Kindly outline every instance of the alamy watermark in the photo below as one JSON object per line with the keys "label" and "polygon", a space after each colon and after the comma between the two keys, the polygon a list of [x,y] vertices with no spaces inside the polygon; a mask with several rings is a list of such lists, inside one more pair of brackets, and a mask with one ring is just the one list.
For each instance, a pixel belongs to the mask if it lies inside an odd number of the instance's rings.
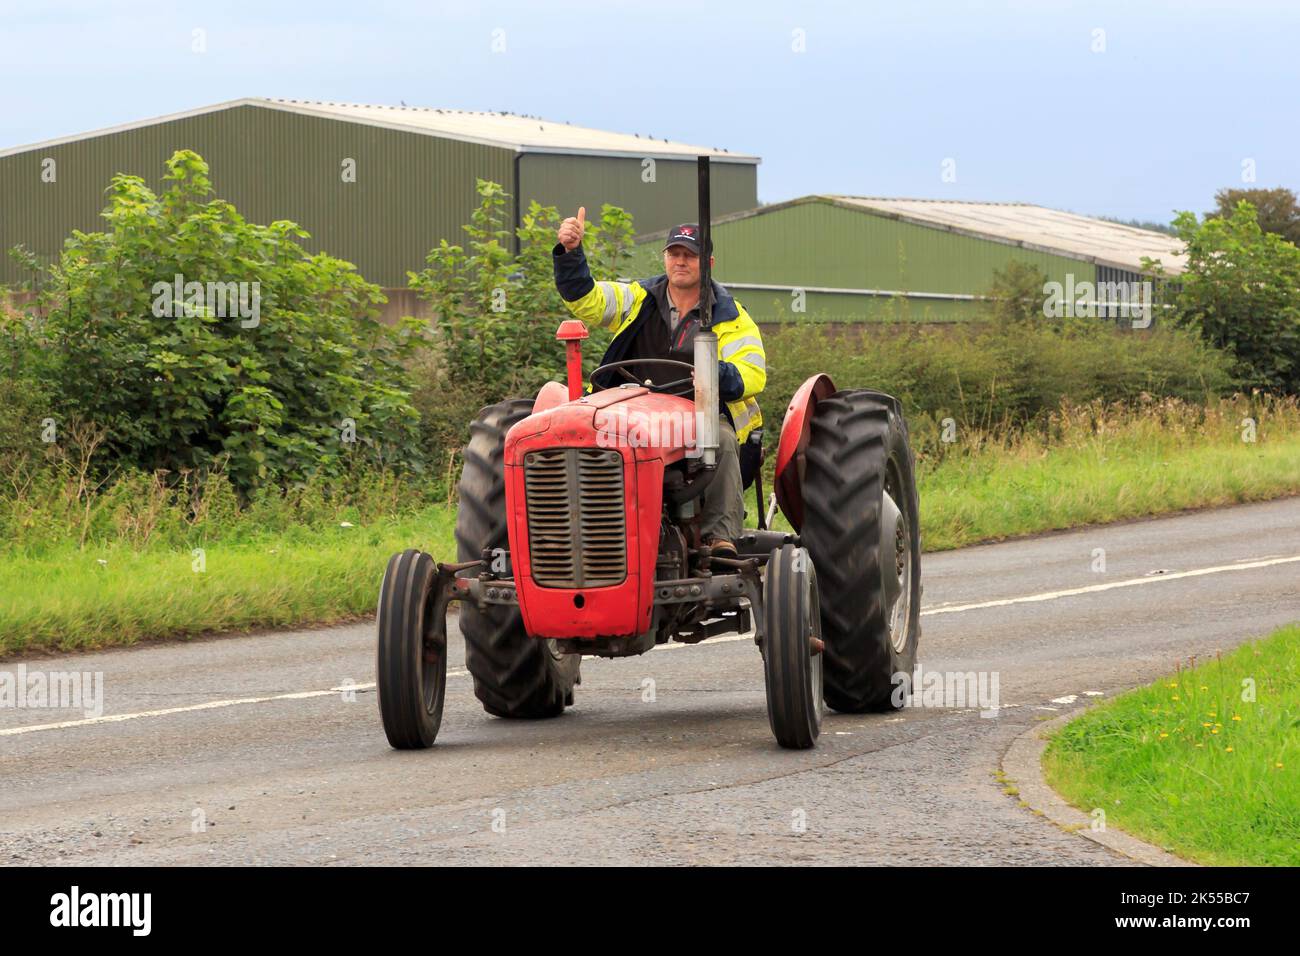
{"label": "alamy watermark", "polygon": [[0,709],[80,709],[86,718],[97,718],[103,715],[103,672],[30,671],[20,663],[14,671],[0,671]]}
{"label": "alamy watermark", "polygon": [[598,446],[604,448],[686,448],[688,458],[696,454],[696,437],[701,431],[703,412],[666,411],[652,412],[629,410],[620,404],[604,410],[596,419],[596,441]]}
{"label": "alamy watermark", "polygon": [[178,273],[171,282],[163,281],[155,282],[151,289],[153,295],[152,312],[158,318],[177,318],[204,313],[218,318],[238,318],[242,328],[256,328],[260,323],[260,281],[244,282],[185,281],[184,276]]}
{"label": "alamy watermark", "polygon": [[894,685],[890,700],[894,707],[938,709],[942,708],[979,709],[981,717],[998,717],[1000,708],[1000,672],[958,672],[925,670],[918,664],[912,675],[897,673],[891,678]]}
{"label": "alamy watermark", "polygon": [[1152,324],[1153,283],[1149,280],[1133,281],[1095,282],[1088,280],[1076,282],[1073,273],[1066,275],[1065,282],[1049,281],[1042,286],[1045,297],[1042,314],[1048,318],[1080,317],[1091,318],[1130,318],[1133,328],[1147,328]]}
{"label": "alamy watermark", "polygon": [[95,893],[81,891],[78,885],[72,885],[69,892],[53,894],[50,899],[51,910],[49,921],[52,927],[70,928],[83,927],[116,927],[129,928],[136,937],[149,936],[151,931],[152,894],[148,892]]}

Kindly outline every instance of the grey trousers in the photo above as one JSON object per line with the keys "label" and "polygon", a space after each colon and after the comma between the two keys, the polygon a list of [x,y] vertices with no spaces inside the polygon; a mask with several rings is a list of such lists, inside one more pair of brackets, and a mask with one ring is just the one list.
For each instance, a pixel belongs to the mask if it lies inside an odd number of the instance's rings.
{"label": "grey trousers", "polygon": [[743,526],[743,492],[739,459],[739,444],[735,431],[725,416],[720,416],[719,445],[716,475],[703,493],[701,503],[701,533],[706,539],[710,537],[724,538],[735,543],[741,534]]}

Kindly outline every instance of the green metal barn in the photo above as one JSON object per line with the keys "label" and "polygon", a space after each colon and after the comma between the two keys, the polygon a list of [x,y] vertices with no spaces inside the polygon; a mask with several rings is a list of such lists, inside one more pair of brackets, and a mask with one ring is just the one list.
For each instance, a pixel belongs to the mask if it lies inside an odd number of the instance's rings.
{"label": "green metal barn", "polygon": [[[1169,275],[1181,273],[1185,261],[1173,236],[1028,204],[813,195],[713,219],[717,278],[730,288],[759,322],[778,322],[792,317],[802,303],[807,317],[848,322],[891,321],[952,322],[976,316],[996,271],[1015,258],[1039,267],[1051,280],[1064,284],[1134,282],[1142,279],[1142,257],[1160,259]],[[663,232],[640,237],[638,265],[654,270]]]}
{"label": "green metal barn", "polygon": [[[295,220],[312,234],[306,245],[353,262],[368,279],[388,289],[405,287],[407,271],[421,268],[428,250],[444,238],[457,243],[476,203],[475,180],[493,179],[516,198],[515,216],[533,200],[568,211],[584,204],[594,214],[605,201],[628,209],[639,231],[664,229],[695,215],[695,157],[706,153],[714,159],[713,208],[723,214],[757,206],[756,179],[758,157],[633,134],[608,132],[512,114],[264,99],[243,99],[0,152],[0,251],[21,243],[49,262],[72,230],[99,231],[106,187],[117,172],[139,175],[157,189],[167,160],[176,149],[193,149],[207,160],[216,192],[252,221]],[[22,278],[7,255],[0,258],[0,282],[13,284]]]}

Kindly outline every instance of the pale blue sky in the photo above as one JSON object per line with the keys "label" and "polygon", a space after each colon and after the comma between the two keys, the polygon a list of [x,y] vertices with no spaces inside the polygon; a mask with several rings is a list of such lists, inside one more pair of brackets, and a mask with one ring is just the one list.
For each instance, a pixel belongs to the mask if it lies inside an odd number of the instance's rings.
{"label": "pale blue sky", "polygon": [[[340,3],[0,2],[0,149],[245,96],[507,110],[578,124],[719,146],[760,155],[759,197],[769,203],[813,192],[1027,201],[1087,213],[1168,221],[1174,209],[1206,210],[1218,187],[1241,185],[1243,160],[1253,160],[1259,186],[1300,186],[1300,5],[1290,2],[992,0],[988,2],[634,3],[628,2]],[[206,30],[206,53],[191,52],[192,30]],[[956,182],[940,178],[945,158],[955,159]],[[496,30],[504,31],[505,52],[492,52]],[[792,50],[796,30],[804,31],[805,53]],[[1094,52],[1098,30],[1104,31],[1104,52]]]}

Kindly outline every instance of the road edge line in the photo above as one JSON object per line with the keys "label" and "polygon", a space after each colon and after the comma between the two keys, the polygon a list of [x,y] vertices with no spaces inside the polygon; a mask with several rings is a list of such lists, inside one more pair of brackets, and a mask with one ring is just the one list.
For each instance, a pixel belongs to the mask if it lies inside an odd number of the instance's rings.
{"label": "road edge line", "polygon": [[1199,867],[1197,863],[1179,857],[1108,824],[1104,831],[1093,831],[1091,817],[1069,803],[1047,783],[1041,762],[1050,734],[1082,714],[1081,709],[1032,726],[1014,739],[1001,760],[1001,772],[1017,788],[1022,805],[1066,831],[1099,844],[1121,855],[1147,866],[1160,867]]}

